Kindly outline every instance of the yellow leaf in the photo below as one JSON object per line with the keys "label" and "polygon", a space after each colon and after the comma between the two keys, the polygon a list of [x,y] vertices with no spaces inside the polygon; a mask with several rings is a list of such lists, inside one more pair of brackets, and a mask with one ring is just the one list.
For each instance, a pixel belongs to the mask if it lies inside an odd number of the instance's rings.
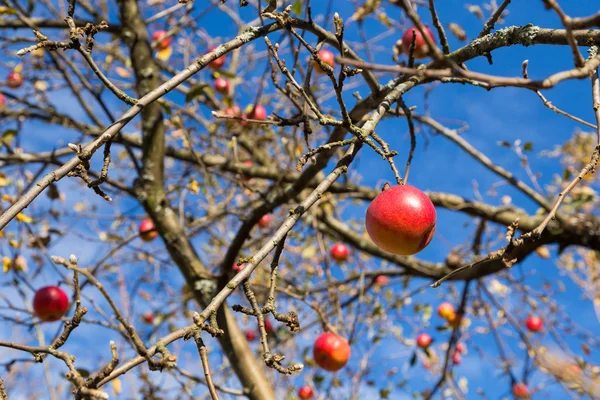
{"label": "yellow leaf", "polygon": [[116,67],[115,70],[118,75],[123,78],[127,78],[131,76],[131,72],[128,70],[124,68],[120,67]]}
{"label": "yellow leaf", "polygon": [[85,210],[86,208],[86,207],[84,203],[79,202],[74,205],[74,210],[78,212],[81,212]]}
{"label": "yellow leaf", "polygon": [[46,81],[36,80],[34,83],[34,85],[35,89],[41,92],[45,92],[48,86]]}
{"label": "yellow leaf", "polygon": [[0,9],[0,15],[5,15],[3,14],[9,15],[16,14],[16,10],[12,8],[3,6],[1,6]]}
{"label": "yellow leaf", "polygon": [[0,174],[0,187],[2,187],[7,186],[10,182],[10,180],[6,178],[5,174],[1,173]]}
{"label": "yellow leaf", "polygon": [[161,60],[164,61],[166,61],[171,57],[172,53],[172,49],[171,47],[167,47],[167,48],[161,50],[157,52],[156,57]]}
{"label": "yellow leaf", "polygon": [[33,219],[30,217],[22,213],[18,213],[16,217],[17,221],[25,223],[29,223],[33,222]]}
{"label": "yellow leaf", "polygon": [[199,193],[199,185],[197,181],[195,180],[191,180],[187,188],[192,192],[196,194]]}
{"label": "yellow leaf", "polygon": [[115,378],[112,382],[114,392],[116,395],[120,394],[122,390],[121,387],[121,381],[117,378]]}
{"label": "yellow leaf", "polygon": [[538,256],[539,256],[544,259],[550,259],[551,255],[550,256],[550,252],[546,246],[542,246],[540,247],[539,247],[535,250]]}
{"label": "yellow leaf", "polygon": [[21,74],[22,72],[22,68],[23,68],[21,64],[19,64],[14,67],[13,72],[18,73],[16,74]]}
{"label": "yellow leaf", "polygon": [[3,272],[6,273],[10,271],[12,266],[12,264],[11,259],[5,256],[4,256],[2,261],[3,267]]}
{"label": "yellow leaf", "polygon": [[14,248],[19,248],[20,246],[19,242],[15,240],[9,240],[9,245]]}

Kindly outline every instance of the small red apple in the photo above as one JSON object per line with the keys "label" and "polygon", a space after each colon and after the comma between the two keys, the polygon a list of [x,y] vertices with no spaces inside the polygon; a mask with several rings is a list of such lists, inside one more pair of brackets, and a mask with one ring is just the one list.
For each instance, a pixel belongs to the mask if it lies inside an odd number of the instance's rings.
{"label": "small red apple", "polygon": [[454,365],[459,365],[461,362],[461,356],[459,352],[455,351],[453,354],[453,356],[452,360]]}
{"label": "small red apple", "polygon": [[0,110],[1,110],[5,107],[6,103],[6,98],[1,92],[0,95]]}
{"label": "small red apple", "polygon": [[34,296],[33,303],[33,309],[35,314],[44,322],[51,322],[59,320],[64,316],[69,306],[69,300],[65,292],[57,286],[48,286],[37,290]]}
{"label": "small red apple", "polygon": [[389,283],[389,279],[387,276],[383,275],[378,275],[375,280],[375,284],[379,286],[384,286],[388,284]]}
{"label": "small red apple", "polygon": [[460,342],[456,344],[456,351],[460,353],[464,353],[466,349],[464,343]]}
{"label": "small red apple", "polygon": [[234,116],[238,117],[242,115],[241,110],[239,107],[234,105],[225,109],[225,114],[229,116]]}
{"label": "small red apple", "polygon": [[154,314],[151,312],[146,312],[141,315],[141,318],[143,322],[149,325],[153,324],[154,320]]}
{"label": "small red apple", "polygon": [[[415,34],[415,47],[413,55],[417,59],[422,58],[426,58],[429,52],[429,48],[426,41],[420,31],[415,27],[413,27],[405,32],[402,37],[402,46],[404,53],[409,54],[409,49],[413,39],[413,30]],[[433,43],[435,43],[435,37],[432,31],[428,26],[424,26],[424,31]]]}
{"label": "small red apple", "polygon": [[455,312],[454,307],[451,303],[445,302],[441,304],[440,304],[437,310],[438,315],[442,318],[447,320],[451,318]]}
{"label": "small red apple", "polygon": [[145,219],[140,223],[139,228],[139,234],[142,240],[147,241],[151,241],[157,237],[159,232],[155,229],[155,225],[151,219]]}
{"label": "small red apple", "polygon": [[529,390],[526,384],[519,382],[520,383],[515,383],[512,388],[513,395],[517,398],[529,398],[530,396]]}
{"label": "small red apple", "polygon": [[367,210],[365,223],[368,234],[375,244],[383,250],[400,255],[413,255],[424,249],[429,243],[434,235],[436,223],[436,212],[432,202],[427,195],[415,187],[407,185],[398,185],[387,189],[382,192],[372,201]]}
{"label": "small red apple", "polygon": [[338,262],[344,262],[348,260],[350,254],[348,246],[342,243],[335,243],[331,248],[330,253],[331,257]]}
{"label": "small red apple", "polygon": [[526,326],[528,330],[532,332],[537,332],[535,333],[542,331],[543,327],[543,321],[540,317],[536,316],[529,316],[526,321]]}
{"label": "small red apple", "polygon": [[316,364],[324,370],[334,372],[344,367],[350,357],[351,349],[347,341],[333,333],[329,332],[325,332],[318,337],[313,346],[313,356]]}
{"label": "small red apple", "polygon": [[244,263],[240,265],[237,264],[239,263],[234,263],[233,267],[232,265],[232,270],[236,273],[237,273],[244,269],[246,265],[246,263]]}
{"label": "small red apple", "polygon": [[272,333],[274,332],[274,328],[272,323],[270,319],[265,319],[264,321],[265,329],[267,333]]}
{"label": "small red apple", "polygon": [[224,94],[228,94],[230,89],[230,85],[228,80],[224,78],[220,77],[214,81],[214,89],[219,93]]}
{"label": "small red apple", "polygon": [[[324,50],[319,51],[318,55],[321,60],[326,64],[332,67],[332,69],[335,65],[334,55],[331,51],[322,49]],[[315,63],[315,69],[317,73],[321,74],[325,74],[326,72],[322,70],[319,64]]]}
{"label": "small red apple", "polygon": [[262,216],[258,222],[258,224],[261,228],[265,228],[266,227],[270,224],[271,218],[270,214],[266,214]]}
{"label": "small red apple", "polygon": [[425,349],[429,347],[432,341],[432,339],[430,335],[426,333],[422,333],[417,336],[416,340],[417,346],[423,349]]}
{"label": "small red apple", "polygon": [[245,334],[246,339],[250,342],[254,341],[256,338],[256,332],[252,330],[247,330],[244,332]]}
{"label": "small red apple", "polygon": [[14,89],[18,88],[22,85],[23,81],[23,78],[21,74],[13,71],[8,74],[6,80],[6,84],[9,88],[13,88]]}
{"label": "small red apple", "polygon": [[[208,66],[213,70],[217,70],[221,69],[224,65],[226,61],[226,56],[224,55],[220,57],[211,62]],[[209,52],[211,52],[217,48],[215,47],[211,47],[210,49],[209,47]]]}
{"label": "small red apple", "polygon": [[314,393],[313,389],[309,386],[302,386],[298,391],[298,397],[303,400],[309,400],[313,398]]}
{"label": "small red apple", "polygon": [[267,114],[265,107],[259,104],[256,105],[247,107],[251,110],[248,111],[248,118],[251,119],[262,121],[266,120]]}
{"label": "small red apple", "polygon": [[165,37],[167,34],[167,32],[163,30],[158,30],[160,31],[155,31],[152,35],[152,40],[153,42],[157,42],[157,48],[161,50],[162,50],[168,49],[172,42],[172,38],[170,37]]}

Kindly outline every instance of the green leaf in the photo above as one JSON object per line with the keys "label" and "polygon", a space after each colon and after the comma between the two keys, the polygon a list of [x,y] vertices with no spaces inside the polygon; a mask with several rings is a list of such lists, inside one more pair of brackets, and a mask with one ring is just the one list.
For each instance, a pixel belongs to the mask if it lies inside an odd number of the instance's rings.
{"label": "green leaf", "polygon": [[381,398],[384,399],[389,399],[389,395],[391,391],[388,389],[381,389],[379,393]]}
{"label": "green leaf", "polygon": [[6,145],[10,145],[10,144],[14,139],[18,133],[17,131],[13,129],[9,129],[9,130],[4,131],[1,136],[1,140],[2,144]]}
{"label": "green leaf", "polygon": [[292,12],[297,15],[300,15],[302,11],[302,1],[300,0],[296,0],[293,5],[292,8]]}
{"label": "green leaf", "polygon": [[195,85],[191,87],[189,91],[186,95],[186,100],[185,98],[186,103],[189,102],[194,99],[200,95],[204,93],[205,88],[207,88],[209,84],[204,83],[200,83],[202,84]]}
{"label": "green leaf", "polygon": [[159,100],[158,102],[162,107],[164,110],[166,114],[170,116],[172,113],[172,109],[169,104],[168,105],[165,101]]}
{"label": "green leaf", "polygon": [[533,149],[533,143],[531,142],[526,142],[523,146],[523,150],[526,151],[532,151]]}

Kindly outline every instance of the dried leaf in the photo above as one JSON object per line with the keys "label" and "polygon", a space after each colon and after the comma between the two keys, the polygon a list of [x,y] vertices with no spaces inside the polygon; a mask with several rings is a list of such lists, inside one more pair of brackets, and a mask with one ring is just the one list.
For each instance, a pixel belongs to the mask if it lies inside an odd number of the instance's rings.
{"label": "dried leaf", "polygon": [[129,70],[122,67],[116,67],[115,70],[118,75],[123,78],[128,78],[131,76],[131,72]]}
{"label": "dried leaf", "polygon": [[166,48],[158,51],[156,55],[157,58],[163,61],[167,61],[171,56],[172,54],[172,46],[171,48],[170,46]]}
{"label": "dried leaf", "polygon": [[16,217],[17,221],[25,223],[29,223],[33,222],[33,219],[30,217],[22,213],[18,213]]}
{"label": "dried leaf", "polygon": [[448,28],[453,35],[458,39],[461,41],[465,41],[467,40],[467,36],[465,32],[461,26],[455,23],[448,23]]}
{"label": "dried leaf", "polygon": [[477,5],[467,5],[469,4],[465,5],[468,11],[472,13],[478,18],[482,21],[484,17],[483,12],[479,6]]}

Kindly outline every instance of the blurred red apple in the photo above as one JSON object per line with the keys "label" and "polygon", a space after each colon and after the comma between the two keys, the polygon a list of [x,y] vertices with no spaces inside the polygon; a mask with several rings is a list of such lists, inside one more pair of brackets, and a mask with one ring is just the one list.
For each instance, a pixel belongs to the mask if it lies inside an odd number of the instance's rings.
{"label": "blurred red apple", "polygon": [[261,228],[265,228],[266,227],[270,224],[271,218],[270,214],[266,214],[262,216],[258,222],[258,224]]}
{"label": "blurred red apple", "polygon": [[[413,38],[413,30],[415,34],[415,47],[413,55],[417,59],[422,58],[426,58],[429,53],[429,47],[426,41],[420,31],[415,27],[406,30],[402,37],[402,47],[405,54],[409,55],[409,48],[412,42]],[[428,26],[424,26],[424,31],[434,44],[435,42],[435,37],[431,30]]]}
{"label": "blurred red apple", "polygon": [[39,317],[41,321],[47,322],[51,322],[59,320],[65,315],[69,306],[69,300],[65,292],[57,286],[46,286],[36,291],[33,301],[33,309],[35,314]]}
{"label": "blurred red apple", "polygon": [[348,260],[350,254],[348,246],[342,243],[335,243],[331,248],[330,253],[331,257],[338,262],[344,262]]}
{"label": "blurred red apple", "polygon": [[241,109],[237,106],[234,105],[225,109],[225,114],[231,116],[237,116],[237,117],[241,116]]}
{"label": "blurred red apple", "polygon": [[383,250],[400,255],[413,255],[424,249],[430,242],[434,234],[436,223],[436,211],[429,197],[419,189],[408,185],[398,185],[387,189],[382,192],[372,201],[367,210],[365,223],[368,234],[375,244]]}
{"label": "blurred red apple", "polygon": [[157,237],[159,232],[155,229],[155,225],[151,219],[145,219],[140,223],[139,228],[139,234],[142,240],[147,241],[151,241]]}
{"label": "blurred red apple", "polygon": [[[324,50],[320,50],[318,54],[320,59],[326,64],[332,67],[332,69],[335,65],[334,55],[331,51],[323,49]],[[320,74],[325,74],[326,72],[321,68],[319,64],[315,63],[315,71]]]}
{"label": "blurred red apple", "polygon": [[6,98],[1,92],[0,95],[0,110],[1,110],[5,107],[6,103]]}
{"label": "blurred red apple", "polygon": [[239,263],[234,263],[233,267],[232,268],[235,273],[237,273],[241,271],[241,270],[245,268],[246,264],[247,263],[244,263],[240,265],[237,264]]}
{"label": "blurred red apple", "polygon": [[256,338],[256,332],[252,330],[246,330],[245,332],[245,336],[248,341],[251,342],[255,340]]}
{"label": "blurred red apple", "polygon": [[155,318],[153,313],[151,312],[146,312],[141,315],[141,318],[144,323],[151,325],[152,324],[153,324]]}
{"label": "blurred red apple", "polygon": [[267,333],[272,333],[274,332],[274,328],[272,323],[270,319],[265,319],[264,321],[265,329]]}
{"label": "blurred red apple", "polygon": [[156,47],[161,50],[162,50],[168,49],[172,42],[172,38],[170,37],[165,37],[167,34],[167,32],[163,30],[158,30],[160,31],[155,31],[152,35],[152,40],[153,42],[157,42]]}
{"label": "blurred red apple", "polygon": [[228,94],[230,89],[230,85],[228,80],[224,78],[220,77],[214,81],[214,89],[219,93],[224,94]]}
{"label": "blurred red apple", "polygon": [[320,335],[314,343],[313,350],[313,356],[316,364],[324,370],[333,372],[338,370],[345,366],[350,357],[351,351],[350,346],[346,340],[329,331]]}
{"label": "blurred red apple", "polygon": [[456,351],[460,353],[464,353],[466,349],[464,343],[460,342],[456,344]]}
{"label": "blurred red apple", "polygon": [[387,276],[383,275],[380,275],[376,277],[375,282],[376,285],[383,286],[387,285],[389,283],[389,279]]}
{"label": "blurred red apple", "polygon": [[452,360],[454,365],[459,365],[461,362],[461,356],[459,352],[455,351],[453,354],[453,356]]}
{"label": "blurred red apple", "polygon": [[526,326],[529,331],[534,332],[538,332],[542,331],[543,327],[543,321],[540,317],[536,316],[529,316],[526,321]]}
{"label": "blurred red apple", "polygon": [[22,85],[23,81],[23,78],[21,74],[13,71],[8,74],[6,80],[6,84],[9,88],[13,88],[14,89],[18,88]]}
{"label": "blurred red apple", "polygon": [[[217,70],[221,69],[224,65],[226,61],[226,56],[224,55],[220,57],[211,62],[208,66],[213,70]],[[211,47],[210,49],[209,47],[209,52],[211,52],[217,48],[215,47]]]}
{"label": "blurred red apple", "polygon": [[432,339],[430,335],[426,333],[422,333],[417,336],[416,340],[417,346],[423,349],[425,349],[429,347],[432,341]]}
{"label": "blurred red apple", "polygon": [[298,391],[298,397],[303,400],[309,400],[313,398],[314,393],[313,389],[309,386],[302,386]]}
{"label": "blurred red apple", "polygon": [[517,398],[529,398],[530,396],[529,390],[526,384],[519,382],[520,383],[515,383],[512,388],[513,395]]}
{"label": "blurred red apple", "polygon": [[266,120],[267,114],[265,107],[259,104],[256,104],[258,105],[248,107],[248,118],[251,119],[262,121]]}

